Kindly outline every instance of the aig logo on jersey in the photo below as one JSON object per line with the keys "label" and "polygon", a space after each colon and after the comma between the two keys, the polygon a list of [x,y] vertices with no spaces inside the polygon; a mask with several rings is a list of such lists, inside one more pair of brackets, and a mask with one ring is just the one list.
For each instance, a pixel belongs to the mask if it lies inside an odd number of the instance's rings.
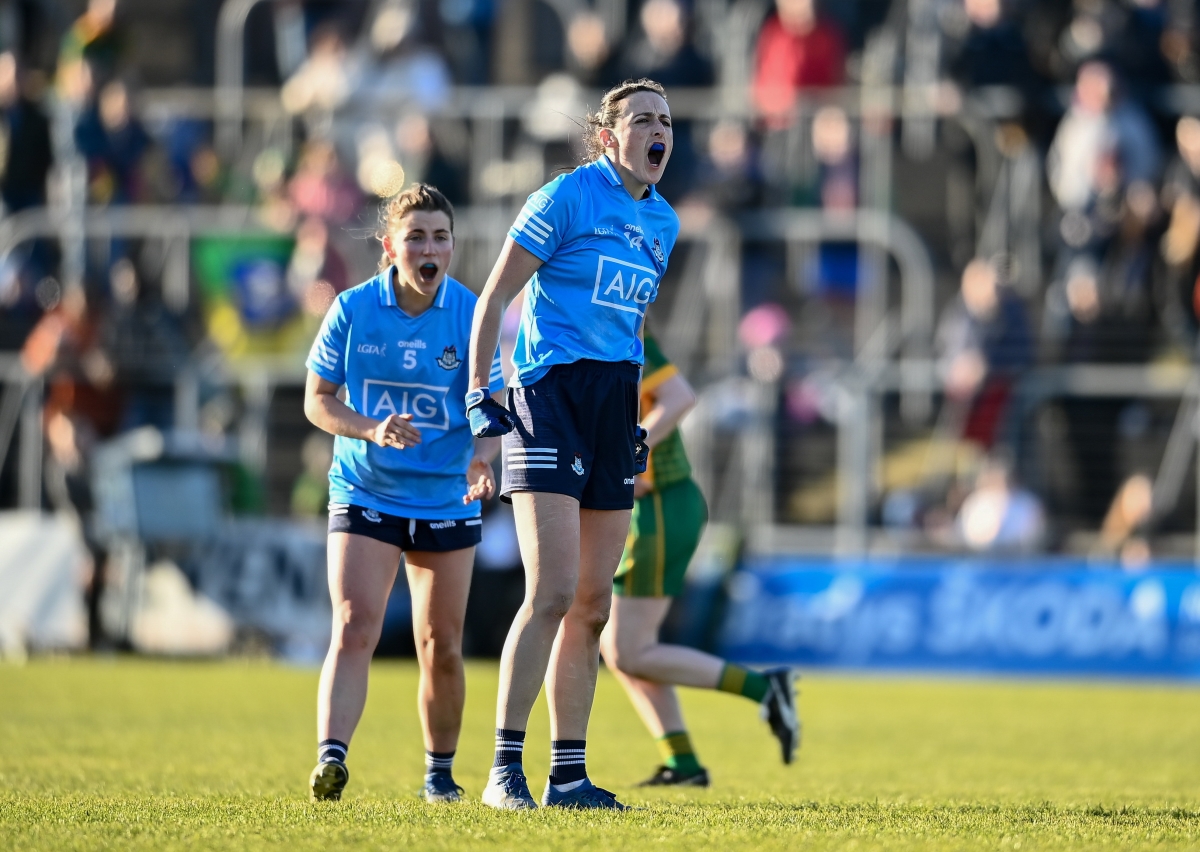
{"label": "aig logo on jersey", "polygon": [[449,388],[413,383],[399,383],[368,379],[364,383],[363,401],[366,415],[378,419],[394,414],[399,415],[412,414],[412,426],[420,428],[449,430],[449,415],[446,401]]}
{"label": "aig logo on jersey", "polygon": [[545,213],[553,205],[554,201],[551,197],[542,191],[538,191],[530,196],[527,203],[534,208],[540,213]]}
{"label": "aig logo on jersey", "polygon": [[645,306],[654,301],[657,295],[658,277],[657,270],[606,256],[600,256],[594,288],[592,303],[644,316]]}

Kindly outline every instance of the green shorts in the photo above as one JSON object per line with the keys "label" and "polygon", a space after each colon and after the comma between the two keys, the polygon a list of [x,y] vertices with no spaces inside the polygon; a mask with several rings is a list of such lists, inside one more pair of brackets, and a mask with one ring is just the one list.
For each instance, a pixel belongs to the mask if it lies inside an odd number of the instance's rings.
{"label": "green shorts", "polygon": [[705,498],[693,480],[687,479],[642,496],[635,504],[624,552],[614,579],[614,594],[631,597],[674,597],[682,594],[685,573],[698,544],[708,516]]}

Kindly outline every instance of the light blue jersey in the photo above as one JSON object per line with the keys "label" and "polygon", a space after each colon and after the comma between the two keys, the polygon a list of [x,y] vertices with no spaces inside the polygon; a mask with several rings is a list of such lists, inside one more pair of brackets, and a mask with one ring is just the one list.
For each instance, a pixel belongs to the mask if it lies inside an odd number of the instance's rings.
{"label": "light blue jersey", "polygon": [[643,354],[638,334],[648,305],[654,301],[679,231],[678,216],[652,186],[647,197],[636,201],[629,195],[610,160],[602,158],[557,178],[530,196],[508,234],[513,240],[545,262],[527,284],[520,327],[513,356],[513,386],[528,386],[542,377],[551,366],[585,359],[642,364]]}
{"label": "light blue jersey", "polygon": [[[331,503],[350,503],[394,515],[428,521],[478,517],[480,505],[461,503],[467,488],[465,475],[473,450],[473,440],[464,409],[469,369],[465,366],[476,296],[458,282],[446,276],[431,307],[419,316],[410,317],[397,305],[390,268],[374,278],[339,295],[329,310],[308,357],[307,368],[328,381],[347,387],[347,404],[355,411],[378,420],[393,414],[413,414],[412,424],[420,430],[423,443],[403,450],[340,436],[335,439],[334,460],[329,474]],[[499,350],[491,370],[490,387],[493,392],[504,387]]]}

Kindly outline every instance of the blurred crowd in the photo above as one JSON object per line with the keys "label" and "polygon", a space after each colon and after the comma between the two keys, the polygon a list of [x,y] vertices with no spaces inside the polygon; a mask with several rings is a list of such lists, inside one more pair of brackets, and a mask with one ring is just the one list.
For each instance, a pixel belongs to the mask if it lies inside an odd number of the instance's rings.
{"label": "blurred crowd", "polygon": [[[19,353],[24,370],[47,380],[45,422],[50,465],[64,485],[47,493],[63,505],[86,505],[76,480],[93,443],[144,424],[170,430],[177,415],[173,379],[186,364],[301,348],[335,295],[373,272],[376,203],[402,179],[435,182],[455,204],[512,204],[574,159],[578,116],[599,90],[628,77],[650,76],[674,90],[722,86],[738,71],[726,43],[729,8],[680,0],[631,0],[619,13],[514,0],[377,0],[359,3],[276,0],[256,6],[246,25],[246,83],[275,88],[297,144],[250,138],[239,152],[220,151],[212,121],[184,113],[150,117],[139,108],[148,44],[138,42],[135,2],[90,0],[77,20],[54,18],[41,2],[0,3],[0,114],[0,194],[6,215],[45,205],[243,204],[256,209],[257,234],[196,241],[190,256],[196,297],[179,303],[163,298],[167,249],[149,239],[92,239],[74,267],[55,240],[30,240],[0,259],[0,348]],[[949,483],[935,474],[884,496],[881,520],[955,547],[1036,549],[1063,543],[1048,515],[1099,531],[1095,547],[1137,558],[1154,513],[1144,487],[1151,472],[1115,450],[1121,439],[1151,430],[1155,414],[1134,400],[1076,399],[1061,403],[1039,428],[1056,436],[1066,474],[1033,483],[1015,451],[1010,401],[1023,376],[1036,365],[1191,361],[1200,310],[1200,122],[1168,87],[1200,81],[1197,4],[1142,0],[935,0],[923,25],[936,62],[931,101],[944,116],[992,107],[985,141],[1008,163],[1027,157],[1042,169],[1040,219],[1033,223],[1042,270],[1034,281],[1011,245],[981,251],[950,201],[939,226],[924,230],[946,283],[935,344],[945,403],[935,434],[974,446],[977,460]],[[867,184],[864,150],[871,138],[899,143],[899,122],[835,94],[844,86],[903,83],[917,55],[880,70],[871,50],[882,31],[902,40],[914,25],[903,2],[774,0],[746,49],[747,109],[716,120],[681,120],[662,193],[685,215],[737,214],[764,207],[807,207],[842,216],[863,205],[906,206]],[[878,259],[848,243],[824,243],[800,263],[749,243],[741,264],[745,310],[781,304],[790,315],[782,429],[802,435],[821,417],[809,371],[823,357],[852,354],[851,304],[880,272]],[[452,106],[461,87],[533,85],[536,95],[515,127],[502,127],[504,160],[472,170],[472,125]],[[300,436],[295,449],[303,469],[285,503],[298,514],[319,515],[328,448],[319,437]],[[211,86],[217,3],[178,1],[179,15],[196,26],[193,77],[174,83]],[[217,435],[230,433],[243,402],[226,390],[203,397],[198,426]],[[949,121],[936,153],[950,173],[985,169],[978,151],[954,143]],[[783,521],[807,519],[784,495]]]}

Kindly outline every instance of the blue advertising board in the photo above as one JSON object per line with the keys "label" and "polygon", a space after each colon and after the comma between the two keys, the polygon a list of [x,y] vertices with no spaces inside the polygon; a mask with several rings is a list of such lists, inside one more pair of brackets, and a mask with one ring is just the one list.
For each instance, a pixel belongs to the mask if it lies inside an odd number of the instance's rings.
{"label": "blue advertising board", "polygon": [[1136,572],[1057,559],[1003,561],[926,558],[840,560],[799,557],[752,557],[729,580],[729,605],[719,636],[720,651],[728,658],[744,662],[914,670],[969,671],[1200,679],[1200,575],[1190,563],[1160,564]]}

